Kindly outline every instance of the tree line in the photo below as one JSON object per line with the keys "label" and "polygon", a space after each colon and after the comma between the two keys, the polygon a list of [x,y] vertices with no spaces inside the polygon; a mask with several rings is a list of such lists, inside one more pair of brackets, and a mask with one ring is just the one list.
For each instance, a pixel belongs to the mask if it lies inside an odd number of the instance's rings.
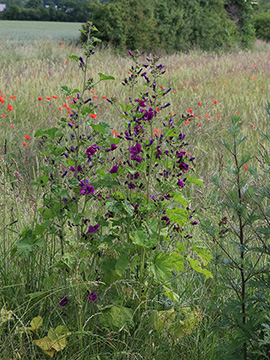
{"label": "tree line", "polygon": [[266,40],[270,37],[270,0],[144,0],[57,0],[46,2],[48,0],[6,0],[7,7],[0,15],[0,19],[15,20],[31,20],[77,22],[85,23],[91,20],[99,30],[98,36],[104,43],[108,43],[120,50],[131,49],[154,50],[170,52],[177,51],[184,51],[198,47],[204,50],[223,49],[230,49],[236,46],[245,48],[251,46],[256,36]]}

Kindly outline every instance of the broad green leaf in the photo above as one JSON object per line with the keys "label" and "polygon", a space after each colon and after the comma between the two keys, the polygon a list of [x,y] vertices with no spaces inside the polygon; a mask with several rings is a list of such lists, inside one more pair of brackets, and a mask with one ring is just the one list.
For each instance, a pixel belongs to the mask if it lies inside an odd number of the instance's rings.
{"label": "broad green leaf", "polygon": [[71,88],[70,88],[67,86],[61,86],[61,90],[67,95],[69,95],[71,92]]}
{"label": "broad green leaf", "polygon": [[182,271],[184,271],[184,259],[183,255],[182,255],[177,252],[173,252],[171,255],[171,262],[174,268],[177,272]]}
{"label": "broad green leaf", "polygon": [[187,180],[188,182],[197,184],[201,186],[202,186],[204,185],[202,181],[198,179],[197,178],[195,175],[191,176],[190,175],[186,175]]}
{"label": "broad green leaf", "polygon": [[205,275],[206,279],[210,278],[214,278],[213,277],[212,273],[208,270],[204,268],[202,268],[200,263],[199,261],[195,259],[192,259],[189,257],[187,258],[190,264],[193,269],[194,270]]}
{"label": "broad green leaf", "polygon": [[175,209],[168,209],[166,210],[166,214],[169,218],[171,222],[179,224],[180,226],[184,225],[187,221],[188,217],[188,214],[186,210],[178,208],[173,208]]}
{"label": "broad green leaf", "polygon": [[33,318],[31,322],[30,323],[30,324],[32,331],[35,331],[41,327],[43,323],[43,320],[41,316],[39,316],[34,318]]}
{"label": "broad green leaf", "polygon": [[166,281],[170,279],[173,268],[173,266],[171,262],[170,255],[161,253],[156,256],[153,262],[150,267],[150,270],[153,274],[155,279],[158,280]]}
{"label": "broad green leaf", "polygon": [[100,323],[106,328],[107,328],[113,331],[118,331],[123,329],[126,328],[126,329],[134,326],[132,318],[132,309],[124,307],[125,306],[113,306],[109,309],[106,309],[103,313],[99,318]]}
{"label": "broad green leaf", "polygon": [[133,108],[133,105],[129,105],[119,104],[125,113],[126,112],[127,112]]}
{"label": "broad green leaf", "polygon": [[69,58],[74,60],[77,61],[79,60],[79,57],[75,55],[71,55],[70,57],[69,55]]}
{"label": "broad green leaf", "polygon": [[135,230],[137,231],[133,231],[130,235],[130,238],[134,244],[148,248],[157,245],[158,241],[157,235],[153,234],[149,234],[147,233],[143,230]]}
{"label": "broad green leaf", "polygon": [[182,195],[181,193],[176,191],[173,195],[173,199],[174,201],[182,204],[185,208],[188,207],[189,203]]}
{"label": "broad green leaf", "polygon": [[93,129],[93,130],[98,132],[104,134],[107,132],[107,129],[99,124],[91,124],[91,126]]}
{"label": "broad green leaf", "polygon": [[101,81],[104,80],[114,80],[116,79],[112,76],[108,76],[101,73],[98,73],[99,76]]}
{"label": "broad green leaf", "polygon": [[172,290],[166,287],[162,288],[164,289],[164,295],[168,297],[171,301],[175,302],[179,301],[180,298],[178,294],[177,294]]}
{"label": "broad green leaf", "polygon": [[120,271],[122,272],[126,269],[129,262],[129,259],[127,255],[126,254],[122,254],[118,260],[117,261],[115,267],[115,269]]}
{"label": "broad green leaf", "polygon": [[[53,342],[48,336],[44,336],[46,337],[36,340],[34,340],[33,343],[38,346],[44,351],[49,351],[51,350],[51,346]],[[53,352],[54,354],[54,349]]]}
{"label": "broad green leaf", "polygon": [[46,227],[42,225],[36,224],[35,228],[33,232],[33,235],[39,235],[43,234],[46,229]]}

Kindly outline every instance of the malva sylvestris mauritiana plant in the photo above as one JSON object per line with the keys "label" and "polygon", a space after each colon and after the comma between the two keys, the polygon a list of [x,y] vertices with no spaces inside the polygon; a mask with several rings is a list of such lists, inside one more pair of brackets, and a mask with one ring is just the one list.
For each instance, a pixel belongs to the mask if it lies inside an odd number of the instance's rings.
{"label": "malva sylvestris mauritiana plant", "polygon": [[[90,58],[94,53],[94,43],[99,40],[91,34],[97,29],[90,22],[81,30],[88,38],[83,56],[70,55],[84,74],[82,89],[71,89],[67,86],[62,86],[63,96],[72,96],[74,101],[71,107],[69,119],[62,117],[56,127],[38,130],[35,135],[39,142],[41,154],[45,157],[43,165],[39,170],[40,177],[31,183],[43,192],[42,204],[39,208],[34,227],[23,232],[15,248],[20,255],[29,256],[36,246],[43,248],[50,252],[51,268],[63,270],[63,276],[77,279],[78,287],[74,295],[77,304],[87,300],[99,308],[100,315],[93,319],[104,329],[119,330],[126,327],[132,328],[146,309],[164,310],[163,302],[170,300],[173,307],[179,299],[171,285],[172,277],[181,276],[186,261],[195,270],[209,277],[213,277],[205,267],[211,258],[210,253],[192,239],[185,229],[198,223],[194,220],[188,201],[182,194],[182,189],[190,183],[202,185],[191,169],[194,158],[187,155],[185,135],[180,130],[181,123],[191,114],[184,115],[179,119],[167,111],[171,103],[166,102],[166,96],[171,90],[159,86],[158,82],[166,70],[159,56],[146,57],[138,52],[128,52],[134,64],[130,67],[130,75],[121,82],[126,88],[129,100],[127,104],[117,104],[116,99],[107,98],[108,103],[118,107],[124,128],[115,130],[103,120],[99,121],[92,99],[93,90],[99,82],[115,79],[98,72],[99,79],[88,78]],[[63,293],[60,302],[61,307],[66,305],[70,295]],[[85,318],[78,321],[79,331],[89,325]],[[113,325],[109,319],[116,316],[118,325]],[[177,337],[175,323],[170,337]],[[145,90],[133,96],[137,86]],[[194,256],[190,257],[186,250],[187,243]],[[153,328],[150,318],[146,316],[145,321]],[[111,290],[122,283],[117,293]],[[160,130],[156,124],[162,124]]]}

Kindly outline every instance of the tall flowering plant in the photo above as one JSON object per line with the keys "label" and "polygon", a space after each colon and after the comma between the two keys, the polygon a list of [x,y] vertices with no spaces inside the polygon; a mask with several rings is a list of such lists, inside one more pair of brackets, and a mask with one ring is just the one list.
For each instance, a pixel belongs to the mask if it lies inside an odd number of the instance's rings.
{"label": "tall flowering plant", "polygon": [[[159,85],[159,81],[166,70],[158,56],[146,57],[138,52],[129,52],[133,64],[130,69],[128,78],[123,79],[122,83],[128,94],[129,102],[117,104],[116,99],[107,98],[108,102],[117,107],[124,124],[122,129],[114,130],[107,122],[97,120],[96,108],[91,95],[98,82],[112,80],[114,77],[98,73],[98,81],[87,77],[91,57],[94,53],[94,43],[99,40],[92,35],[96,28],[90,22],[82,30],[87,39],[82,56],[71,56],[84,74],[82,89],[72,89],[66,86],[62,87],[63,95],[73,97],[69,119],[61,118],[57,127],[38,130],[35,135],[39,142],[44,161],[38,180],[32,183],[43,190],[42,202],[32,235],[37,245],[44,246],[44,238],[51,240],[45,244],[50,251],[53,268],[63,269],[66,277],[75,275],[76,281],[83,287],[89,301],[93,301],[100,311],[98,322],[105,328],[117,330],[134,325],[136,309],[144,302],[154,304],[155,310],[160,310],[163,298],[177,303],[178,297],[171,284],[172,277],[184,270],[185,262],[189,263],[192,268],[208,277],[213,276],[205,267],[212,256],[199,245],[191,242],[191,236],[186,229],[197,224],[192,215],[189,202],[181,193],[189,183],[202,184],[196,177],[192,168],[193,158],[185,151],[188,144],[180,127],[186,116],[179,118],[169,110],[171,104],[165,100],[171,89],[167,89]],[[195,257],[191,258],[186,249],[187,239]],[[86,327],[89,321],[82,320],[81,327]],[[76,293],[77,302],[81,303],[83,299]],[[117,319],[117,324],[110,322],[111,318]],[[66,306],[68,297],[63,297]],[[140,93],[134,95],[138,88]]]}

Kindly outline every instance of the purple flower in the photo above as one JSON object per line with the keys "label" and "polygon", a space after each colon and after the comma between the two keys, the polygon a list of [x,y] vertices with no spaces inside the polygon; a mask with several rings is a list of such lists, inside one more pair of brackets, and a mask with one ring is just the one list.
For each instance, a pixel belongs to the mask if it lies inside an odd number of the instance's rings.
{"label": "purple flower", "polygon": [[112,169],[108,172],[112,173],[110,174],[117,173],[119,166],[117,165],[113,165]]}
{"label": "purple flower", "polygon": [[115,144],[111,143],[111,149],[112,151],[118,148],[117,147]]}
{"label": "purple flower", "polygon": [[68,298],[66,297],[62,297],[60,303],[59,301],[59,305],[63,307],[64,306],[66,306],[68,302]]}
{"label": "purple flower", "polygon": [[136,187],[136,185],[132,182],[131,181],[128,185],[130,189],[135,189]]}
{"label": "purple flower", "polygon": [[88,233],[92,234],[96,232],[100,226],[101,225],[97,224],[93,226],[89,226],[89,228],[87,232],[88,235]]}
{"label": "purple flower", "polygon": [[97,300],[98,295],[92,291],[90,293],[87,289],[87,299],[91,302],[96,302]]}
{"label": "purple flower", "polygon": [[178,186],[183,187],[184,187],[184,181],[183,183],[182,179],[179,179],[177,183]]}
{"label": "purple flower", "polygon": [[80,172],[83,170],[83,169],[81,165],[78,165],[77,169],[79,173]]}
{"label": "purple flower", "polygon": [[136,160],[135,156],[136,157],[140,152],[141,154],[141,145],[138,143],[137,142],[135,146],[130,148],[129,151],[131,155],[131,160]]}
{"label": "purple flower", "polygon": [[93,186],[91,185],[86,185],[82,187],[80,191],[80,193],[84,195],[88,195],[94,193],[94,189],[95,190]]}
{"label": "purple flower", "polygon": [[95,190],[93,186],[88,184],[90,183],[86,179],[82,180],[79,184],[82,188],[81,187],[80,193],[84,195],[88,195],[94,193]]}
{"label": "purple flower", "polygon": [[70,171],[75,172],[75,168],[71,166],[69,169]]}
{"label": "purple flower", "polygon": [[136,100],[139,104],[139,106],[144,107],[146,107],[145,101],[143,100],[138,99]]}
{"label": "purple flower", "polygon": [[86,150],[86,154],[89,156],[91,156],[95,154],[95,150],[94,147],[88,147]]}

